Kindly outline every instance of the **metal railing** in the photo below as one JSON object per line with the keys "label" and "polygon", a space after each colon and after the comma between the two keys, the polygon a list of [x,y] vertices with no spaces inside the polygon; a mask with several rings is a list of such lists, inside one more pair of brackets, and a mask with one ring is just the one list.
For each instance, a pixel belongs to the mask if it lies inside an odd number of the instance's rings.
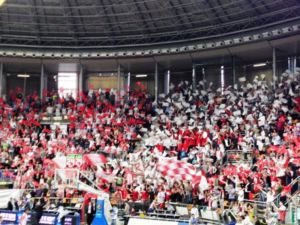
{"label": "metal railing", "polygon": [[[300,191],[300,176],[299,176],[296,178],[289,184],[287,185],[291,186],[291,193],[289,195],[292,197],[299,193]],[[281,193],[279,193],[279,194],[275,196],[273,203],[277,206],[278,206],[281,200],[280,200],[282,196],[281,197]],[[289,198],[287,198],[285,202],[283,202],[286,206],[289,202]]]}
{"label": "metal railing", "polygon": [[[268,205],[266,201],[250,200],[244,199],[243,202],[251,204],[253,206],[255,215],[259,217],[260,216],[264,216],[264,212]],[[286,201],[282,203],[285,205],[288,205],[292,198],[296,195],[300,193],[300,176],[299,176],[293,180],[289,185],[291,186],[291,193],[287,193],[288,198],[286,198]],[[274,199],[269,205],[275,204],[278,207],[282,197],[283,197],[281,192],[274,197]]]}
{"label": "metal railing", "polygon": [[86,183],[94,188],[94,189],[99,190],[101,189],[93,182],[93,181],[89,179],[87,173],[86,175],[84,171],[80,171],[79,174],[79,180],[81,180],[82,176],[86,181]]}

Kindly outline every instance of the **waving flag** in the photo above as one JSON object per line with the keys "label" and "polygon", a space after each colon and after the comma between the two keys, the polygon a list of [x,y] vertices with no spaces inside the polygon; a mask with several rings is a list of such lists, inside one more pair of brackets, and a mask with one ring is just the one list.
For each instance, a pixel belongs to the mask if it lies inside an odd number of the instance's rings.
{"label": "waving flag", "polygon": [[107,182],[111,182],[116,178],[116,174],[118,171],[119,170],[115,170],[110,173],[105,171],[104,171],[102,167],[98,166],[97,173],[96,171],[96,176],[101,179],[106,181]]}
{"label": "waving flag", "polygon": [[66,163],[67,159],[66,161],[66,156],[59,156],[61,157],[56,157],[53,159],[52,160],[52,161],[54,164],[56,168],[61,169],[65,169],[66,167]]}
{"label": "waving flag", "polygon": [[86,154],[83,159],[87,162],[90,166],[96,166],[100,164],[104,164],[108,162],[107,161],[106,157],[102,154]]}
{"label": "waving flag", "polygon": [[180,180],[193,180],[196,173],[196,169],[193,165],[183,161],[180,161],[175,158],[160,158],[158,162],[157,163],[157,171],[161,172],[162,174],[163,175],[172,178]]}

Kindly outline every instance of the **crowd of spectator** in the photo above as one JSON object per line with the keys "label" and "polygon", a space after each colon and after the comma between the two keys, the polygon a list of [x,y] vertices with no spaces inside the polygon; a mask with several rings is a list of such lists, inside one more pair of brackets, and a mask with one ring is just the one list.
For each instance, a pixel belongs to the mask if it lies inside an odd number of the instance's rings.
{"label": "crowd of spectator", "polygon": [[[79,167],[98,188],[110,194],[112,200],[117,204],[121,202],[140,202],[147,206],[146,212],[158,209],[168,209],[168,202],[182,202],[216,210],[226,205],[238,214],[244,221],[246,216],[252,224],[254,220],[252,205],[244,204],[245,200],[257,200],[266,202],[274,212],[273,201],[279,195],[280,202],[285,202],[288,194],[293,192],[291,182],[299,175],[300,125],[300,77],[298,69],[296,73],[284,72],[276,83],[276,88],[266,82],[264,76],[258,76],[250,83],[246,82],[233,87],[215,90],[213,85],[200,81],[195,88],[187,81],[170,87],[170,94],[160,94],[157,102],[143,90],[127,93],[119,93],[113,90],[90,90],[75,97],[69,95],[61,97],[55,93],[46,92],[42,99],[36,95],[24,96],[20,95],[10,96],[0,101],[0,122],[1,159],[0,166],[2,173],[15,178],[15,187],[30,189],[43,189],[48,191],[39,193],[54,196],[61,194],[55,181],[52,160],[59,156],[71,154],[103,154],[107,160],[106,164],[92,165],[85,162]],[[193,179],[181,180],[166,176],[155,169],[157,162],[160,157],[174,158],[192,164],[206,178],[197,182]],[[68,118],[69,124],[67,128],[44,126],[42,122],[46,116],[52,116]],[[67,189],[61,192],[67,197],[86,194],[76,190]],[[231,150],[237,150],[235,154],[228,154]]]}

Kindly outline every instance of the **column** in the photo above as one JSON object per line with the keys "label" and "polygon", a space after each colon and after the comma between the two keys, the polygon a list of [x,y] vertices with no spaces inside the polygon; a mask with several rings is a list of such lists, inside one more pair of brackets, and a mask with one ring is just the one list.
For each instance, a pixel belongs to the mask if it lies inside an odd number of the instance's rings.
{"label": "column", "polygon": [[202,73],[203,79],[202,77],[203,83],[203,87],[205,91],[206,88],[206,78],[205,69],[206,68],[202,67]]}
{"label": "column", "polygon": [[170,70],[169,70],[165,73],[164,78],[164,94],[167,94],[165,95],[169,94],[170,86]]}
{"label": "column", "polygon": [[196,88],[196,66],[197,65],[193,64],[192,69],[192,85],[194,91]]}
{"label": "column", "polygon": [[121,83],[121,66],[122,65],[118,64],[117,73],[117,86],[118,96],[120,96],[121,86],[120,81]]}
{"label": "column", "polygon": [[225,80],[225,69],[223,65],[220,67],[220,73],[221,77],[220,75],[221,79],[221,90],[222,96],[224,94]]}
{"label": "column", "polygon": [[232,56],[232,69],[233,83],[233,87],[235,88],[236,83],[237,85],[236,80],[236,63],[235,56]]}
{"label": "column", "polygon": [[128,72],[127,80],[127,84],[126,91],[129,92],[130,92],[131,86],[131,74],[132,73]]}
{"label": "column", "polygon": [[158,64],[156,61],[155,66],[155,73],[154,77],[155,81],[155,100],[157,103],[158,97]]}
{"label": "column", "polygon": [[295,73],[296,72],[297,58],[294,56],[290,57],[288,57],[288,69],[293,73]]}
{"label": "column", "polygon": [[273,80],[273,87],[275,90],[276,86],[277,79],[276,75],[277,71],[275,70],[277,70],[276,65],[276,50],[273,46],[272,56],[273,60],[272,66],[273,76],[272,82]]}
{"label": "column", "polygon": [[84,69],[82,64],[80,64],[80,67],[78,75],[78,93],[82,93],[83,91],[83,79]]}
{"label": "column", "polygon": [[[40,85],[40,97],[42,100],[43,96],[43,93],[45,89],[45,73],[44,64],[41,65],[41,70]],[[24,95],[25,93],[26,81],[24,81]]]}
{"label": "column", "polygon": [[5,85],[5,81],[3,71],[3,64],[1,61],[0,66],[0,97],[2,98],[4,94]]}

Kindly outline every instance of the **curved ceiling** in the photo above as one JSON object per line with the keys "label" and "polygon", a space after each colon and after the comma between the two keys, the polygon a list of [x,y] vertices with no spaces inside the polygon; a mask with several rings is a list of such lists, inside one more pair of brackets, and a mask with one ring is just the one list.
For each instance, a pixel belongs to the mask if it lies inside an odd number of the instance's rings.
{"label": "curved ceiling", "polygon": [[112,47],[154,45],[168,43],[174,43],[213,37],[221,37],[230,34],[237,33],[298,19],[300,15],[300,7],[299,0],[6,0],[5,4],[0,8],[0,46],[30,46],[55,47],[60,46],[67,47],[94,46],[108,48]]}

